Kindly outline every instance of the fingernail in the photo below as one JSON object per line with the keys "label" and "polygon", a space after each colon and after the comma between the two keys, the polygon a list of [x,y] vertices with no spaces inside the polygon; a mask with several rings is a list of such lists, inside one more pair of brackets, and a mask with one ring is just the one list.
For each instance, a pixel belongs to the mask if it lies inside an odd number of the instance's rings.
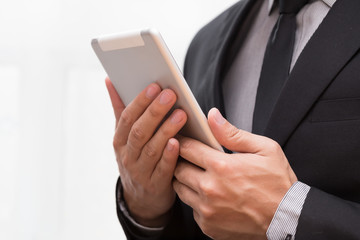
{"label": "fingernail", "polygon": [[218,109],[216,109],[215,118],[216,122],[220,125],[223,125],[226,121],[226,120],[221,114]]}
{"label": "fingernail", "polygon": [[172,98],[171,99],[171,94],[167,91],[163,91],[160,96],[160,100],[159,98],[160,104],[161,104],[165,105],[171,102]]}
{"label": "fingernail", "polygon": [[151,99],[155,98],[158,92],[158,89],[155,87],[151,85],[152,86],[149,86],[146,92],[146,96],[150,99]]}
{"label": "fingernail", "polygon": [[183,116],[182,112],[178,110],[179,111],[175,111],[171,117],[171,122],[174,124],[176,124],[182,121],[183,120]]}
{"label": "fingernail", "polygon": [[172,141],[172,140],[175,141],[172,139],[171,138],[168,142],[166,147],[168,151],[172,151],[174,149],[174,145]]}

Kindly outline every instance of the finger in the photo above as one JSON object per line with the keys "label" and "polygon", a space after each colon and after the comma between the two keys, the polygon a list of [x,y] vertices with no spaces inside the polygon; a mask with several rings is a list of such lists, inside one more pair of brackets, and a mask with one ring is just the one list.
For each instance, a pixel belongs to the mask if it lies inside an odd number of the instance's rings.
{"label": "finger", "polygon": [[197,209],[198,203],[200,203],[200,199],[198,194],[190,188],[187,186],[181,183],[175,179],[174,181],[173,179],[173,187],[178,196],[182,202],[194,209]]}
{"label": "finger", "polygon": [[118,144],[123,145],[127,143],[129,132],[133,125],[144,112],[147,108],[158,95],[160,93],[161,89],[158,84],[151,84],[140,93],[122,112],[120,116],[115,134],[114,139]]}
{"label": "finger", "polygon": [[176,139],[172,138],[170,139],[169,139],[165,148],[163,154],[156,167],[151,177],[151,181],[160,184],[159,188],[168,186],[171,182],[173,178],[174,172],[179,154],[179,143]]}
{"label": "finger", "polygon": [[[142,150],[144,146],[150,139],[154,134],[159,125],[175,103],[176,101],[176,96],[174,92],[169,89],[164,89],[160,94],[149,106],[137,121],[132,125],[127,142],[129,151],[128,154],[131,159],[138,159]],[[148,151],[145,153],[151,158],[157,154],[154,150],[157,148],[154,146],[150,146],[144,151]],[[169,138],[165,140],[166,142]],[[164,143],[163,147],[166,145]]]}
{"label": "finger", "polygon": [[213,161],[221,156],[219,154],[220,152],[196,140],[189,138],[181,136],[178,137],[180,144],[180,156],[192,163],[206,170],[207,169],[211,166]]}
{"label": "finger", "polygon": [[245,153],[257,153],[263,149],[268,139],[262,136],[253,134],[243,130],[238,129],[234,126],[229,123],[221,114],[218,109],[214,108],[209,111],[208,115],[208,119],[209,125],[215,137],[221,145],[233,151]]}
{"label": "finger", "polygon": [[170,116],[161,126],[157,131],[153,137],[147,142],[143,149],[139,158],[139,164],[141,164],[141,169],[145,174],[149,174],[151,176],[156,169],[158,162],[162,155],[165,147],[169,139],[174,137],[186,123],[187,117],[186,113],[180,109],[176,109]]}
{"label": "finger", "polygon": [[121,114],[122,112],[125,108],[125,106],[121,99],[112,83],[108,77],[105,80],[106,85],[111,101],[114,113],[116,120],[116,126],[118,122]]}
{"label": "finger", "polygon": [[181,183],[187,186],[193,190],[194,191],[198,193],[200,192],[200,180],[202,177],[205,171],[202,169],[186,161],[179,161],[174,173],[174,177]]}

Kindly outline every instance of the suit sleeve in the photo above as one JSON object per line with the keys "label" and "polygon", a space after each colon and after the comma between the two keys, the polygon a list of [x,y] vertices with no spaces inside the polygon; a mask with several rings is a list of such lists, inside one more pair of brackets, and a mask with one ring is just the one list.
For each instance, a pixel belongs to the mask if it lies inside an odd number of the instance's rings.
{"label": "suit sleeve", "polygon": [[352,240],[360,240],[360,204],[344,200],[332,195],[326,193],[318,189],[312,187],[308,194],[300,217],[296,235],[296,240],[310,240],[314,239],[319,240],[337,240],[341,239]]}

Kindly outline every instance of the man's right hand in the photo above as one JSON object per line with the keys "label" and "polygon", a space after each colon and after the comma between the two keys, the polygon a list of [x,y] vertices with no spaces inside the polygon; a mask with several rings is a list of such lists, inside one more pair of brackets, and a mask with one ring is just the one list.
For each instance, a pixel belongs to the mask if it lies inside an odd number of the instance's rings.
{"label": "man's right hand", "polygon": [[164,119],[175,103],[177,99],[175,93],[169,89],[161,90],[158,84],[151,84],[145,89],[126,107],[117,93],[110,80],[107,77],[106,84],[110,96],[116,119],[116,127],[113,144],[122,182],[124,198],[132,217],[140,224],[149,227],[159,227],[165,225],[175,200],[175,193],[172,186],[173,174],[179,154],[179,144],[177,140],[173,138],[184,125],[186,123],[187,117],[183,110],[177,109],[166,119]]}

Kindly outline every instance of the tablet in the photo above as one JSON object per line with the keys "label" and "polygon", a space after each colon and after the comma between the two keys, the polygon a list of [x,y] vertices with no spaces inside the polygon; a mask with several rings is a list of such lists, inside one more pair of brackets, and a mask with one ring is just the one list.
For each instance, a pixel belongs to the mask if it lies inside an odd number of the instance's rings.
{"label": "tablet", "polygon": [[186,124],[180,132],[182,135],[196,139],[222,152],[222,148],[213,135],[208,124],[206,117],[199,106],[176,63],[166,45],[159,32],[153,29],[147,30],[133,31],[99,37],[92,40],[92,46],[101,63],[125,105],[127,105],[144,89],[151,83],[155,82],[159,84],[162,89],[170,88],[177,94],[177,101],[174,107],[183,109],[187,113],[188,119]]}

